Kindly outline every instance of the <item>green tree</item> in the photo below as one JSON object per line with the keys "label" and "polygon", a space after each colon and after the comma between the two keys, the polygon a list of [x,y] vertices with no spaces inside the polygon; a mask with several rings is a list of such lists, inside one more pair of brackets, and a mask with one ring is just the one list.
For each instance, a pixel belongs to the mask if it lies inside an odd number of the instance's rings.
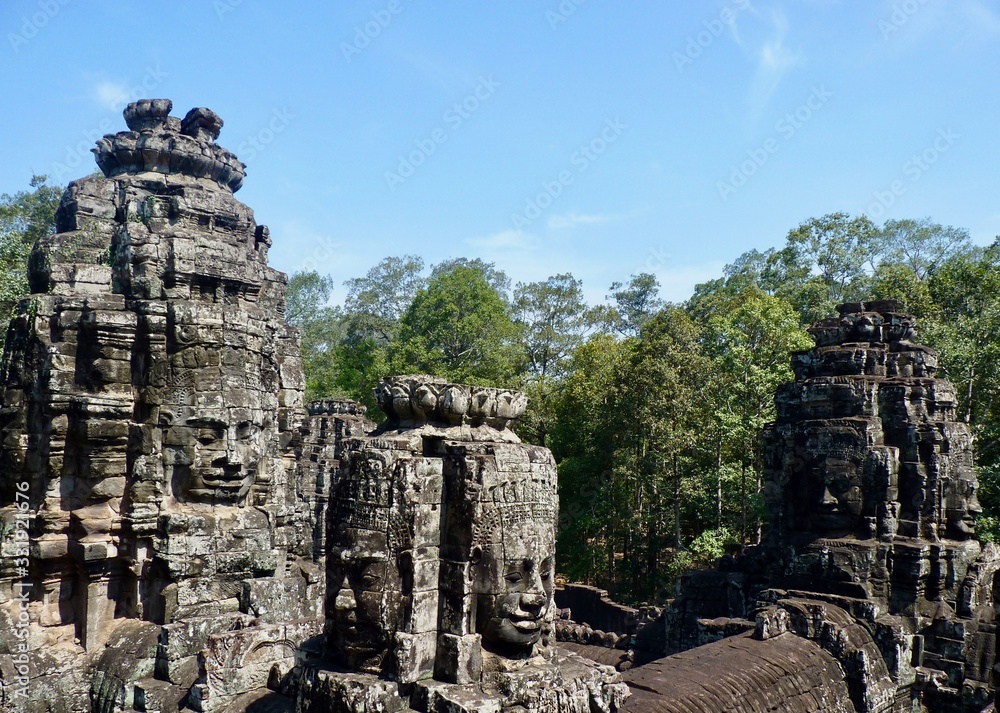
{"label": "green tree", "polygon": [[732,296],[752,287],[770,295],[784,298],[799,311],[801,321],[806,324],[831,315],[837,303],[864,299],[870,292],[872,274],[883,259],[886,248],[886,238],[882,231],[865,216],[853,217],[841,212],[807,220],[788,232],[784,248],[764,251],[750,250],[724,268],[724,277],[696,287],[694,296],[688,302],[688,311],[697,318],[705,319],[712,310],[718,307],[719,297]]}
{"label": "green tree", "polygon": [[603,446],[611,450],[613,459],[609,487],[617,506],[608,529],[615,535],[610,544],[619,558],[616,572],[609,567],[610,583],[626,600],[637,601],[667,593],[675,583],[660,576],[665,566],[694,534],[690,525],[696,446],[704,419],[703,388],[708,365],[700,345],[700,329],[681,308],[669,305],[645,322],[638,338],[629,339],[627,358],[621,359],[610,400],[611,406],[605,417],[613,421],[607,427],[616,437]]}
{"label": "green tree", "polygon": [[794,263],[807,271],[805,277],[776,294],[788,297],[799,309],[806,323],[821,319],[832,313],[837,303],[859,299],[868,289],[868,277],[878,263],[884,247],[882,233],[874,223],[865,216],[853,217],[846,213],[838,212],[807,220],[788,233],[787,245],[794,255]]}
{"label": "green tree", "polygon": [[4,193],[0,198],[0,322],[0,349],[6,336],[6,329],[19,299],[28,293],[27,262],[33,245],[40,238],[55,232],[55,216],[63,191],[61,187],[49,185],[46,176],[33,175],[30,182],[31,191],[20,191],[12,195]]}
{"label": "green tree", "polygon": [[286,314],[287,322],[301,330],[300,338],[306,383],[306,399],[313,399],[341,395],[339,384],[338,348],[345,334],[343,315],[339,309],[329,304],[334,286],[332,278],[321,276],[315,271],[294,273],[289,280]]}
{"label": "green tree", "polygon": [[728,499],[740,503],[737,533],[745,544],[750,532],[750,521],[758,521],[760,486],[759,435],[764,424],[775,419],[774,396],[779,385],[792,380],[790,352],[810,347],[813,341],[800,326],[798,313],[787,300],[750,288],[726,301],[725,308],[716,310],[707,321],[704,336],[707,354],[712,363],[708,385],[712,409],[710,422],[713,426],[716,461],[716,527],[722,527],[724,462],[735,466],[740,472],[738,497]]}
{"label": "green tree", "polygon": [[899,263],[882,262],[877,268],[872,278],[870,296],[875,299],[892,299],[898,301],[902,310],[921,318],[929,315],[933,310],[933,300],[927,280],[918,276],[910,266]]}
{"label": "green tree", "polygon": [[1000,461],[1000,240],[989,247],[970,251],[953,256],[931,275],[928,286],[933,302],[931,319],[925,321],[923,331],[929,341],[939,352],[943,374],[954,383],[958,392],[960,417],[972,424],[978,437],[977,446],[981,460],[988,462]]}
{"label": "green tree", "polygon": [[544,281],[517,285],[513,300],[513,317],[520,331],[520,340],[527,361],[524,379],[524,388],[529,397],[529,408],[522,429],[530,434],[533,442],[544,446],[554,417],[553,398],[569,367],[571,354],[583,341],[586,334],[595,327],[596,316],[584,301],[581,281],[567,273],[553,276]]}
{"label": "green tree", "polygon": [[422,258],[412,255],[398,257],[387,257],[371,268],[364,277],[345,281],[348,291],[343,311],[344,335],[336,351],[338,367],[337,385],[342,392],[368,406],[370,415],[377,419],[381,413],[374,402],[373,389],[383,377],[390,375],[390,345],[398,339],[401,318],[426,280],[421,275],[424,265]]}
{"label": "green tree", "polygon": [[437,277],[457,267],[467,267],[479,271],[486,281],[503,299],[507,301],[511,288],[511,280],[505,272],[495,267],[495,263],[483,261],[479,258],[470,259],[461,257],[447,259],[434,266],[431,271],[431,278]]}
{"label": "green tree", "polygon": [[615,454],[623,440],[626,421],[621,412],[619,380],[634,347],[636,339],[619,340],[608,334],[595,334],[573,352],[567,375],[554,403],[555,416],[549,444],[559,465],[560,514],[557,552],[559,571],[575,580],[598,584],[617,593],[618,557],[622,541],[632,525],[632,502],[620,479],[615,479]]}
{"label": "green tree", "polygon": [[457,265],[430,278],[425,287],[419,290],[400,322],[399,339],[392,344],[392,365],[397,372],[425,372],[463,383],[507,386],[514,382],[523,361],[517,339],[517,330],[508,313],[507,305],[495,288],[491,286],[480,269],[464,265]]}
{"label": "green tree", "polygon": [[420,274],[424,266],[422,258],[412,255],[405,255],[401,257],[387,257],[369,270],[365,277],[351,279],[344,283],[348,289],[344,310],[349,323],[349,336],[353,339],[370,339],[385,346],[397,337],[400,319],[425,281]]}
{"label": "green tree", "polygon": [[929,217],[920,220],[908,219],[886,221],[881,230],[881,242],[885,249],[884,262],[902,265],[910,269],[918,280],[926,280],[936,267],[943,265],[949,258],[971,250],[971,242],[968,232],[964,229],[960,229],[935,223]]}
{"label": "green tree", "polygon": [[614,300],[614,305],[604,310],[604,318],[607,328],[624,336],[637,336],[646,322],[666,304],[659,296],[659,284],[655,276],[649,273],[640,273],[632,276],[627,284],[615,282],[610,286],[611,294],[607,295],[607,299]]}

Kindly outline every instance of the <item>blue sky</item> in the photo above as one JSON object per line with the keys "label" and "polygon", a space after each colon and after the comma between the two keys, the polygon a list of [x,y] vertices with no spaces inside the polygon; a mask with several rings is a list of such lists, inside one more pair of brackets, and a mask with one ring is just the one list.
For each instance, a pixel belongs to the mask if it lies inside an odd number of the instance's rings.
{"label": "blue sky", "polygon": [[494,261],[517,281],[535,281],[567,270],[582,279],[590,300],[602,300],[610,283],[642,270],[657,273],[666,297],[679,301],[745,250],[782,245],[787,231],[809,217],[840,210],[877,218],[925,217],[967,229],[983,245],[1000,233],[997,160],[1000,156],[1000,10],[982,0],[911,0],[856,2],[821,0],[633,1],[555,0],[491,3],[462,0],[359,0],[355,2],[199,0],[153,4],[112,0],[5,0],[0,7],[1,193],[25,188],[32,173],[46,173],[64,183],[96,168],[88,149],[101,134],[125,129],[121,110],[130,97],[167,97],[180,117],[192,106],[212,107],[226,121],[219,141],[248,164],[247,181],[238,195],[272,231],[271,263],[285,272],[313,268],[336,279],[338,301],[344,297],[343,280],[362,275],[383,256],[417,253],[430,264],[459,255]]}

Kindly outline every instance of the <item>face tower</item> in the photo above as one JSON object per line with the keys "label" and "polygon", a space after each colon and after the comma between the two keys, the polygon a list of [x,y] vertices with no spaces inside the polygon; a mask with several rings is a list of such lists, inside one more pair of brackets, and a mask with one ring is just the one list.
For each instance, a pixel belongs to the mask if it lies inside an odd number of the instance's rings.
{"label": "face tower", "polygon": [[385,379],[375,393],[388,420],[375,433],[343,440],[340,478],[331,490],[327,527],[326,647],[332,666],[312,668],[299,691],[301,711],[362,710],[374,700],[389,708],[408,705],[421,710],[480,710],[512,705],[528,711],[575,712],[618,709],[628,692],[614,671],[558,650],[552,634],[558,473],[549,450],[521,443],[509,425],[524,412],[527,402],[522,392],[450,383],[430,376],[400,376]]}
{"label": "face tower", "polygon": [[[204,631],[225,629],[234,619],[261,608],[255,603],[265,589],[287,591],[289,613],[303,617],[319,606],[291,603],[300,583],[303,602],[320,600],[321,593],[306,597],[301,569],[311,561],[315,513],[299,484],[296,456],[303,417],[303,381],[297,333],[283,321],[287,278],[267,264],[270,233],[234,195],[244,181],[244,164],[216,142],[223,122],[212,110],[195,109],[176,119],[167,100],[143,100],[129,105],[124,112],[128,130],[101,138],[94,151],[100,172],[69,184],[56,214],[57,232],[38,241],[29,259],[30,292],[9,330],[3,365],[3,408],[0,414],[0,503],[16,506],[23,495],[31,512],[29,572],[0,571],[0,584],[8,601],[15,585],[30,588],[31,639],[36,650],[98,653],[123,620],[168,627],[191,621],[215,622]],[[58,673],[59,665],[51,662],[42,668]]]}

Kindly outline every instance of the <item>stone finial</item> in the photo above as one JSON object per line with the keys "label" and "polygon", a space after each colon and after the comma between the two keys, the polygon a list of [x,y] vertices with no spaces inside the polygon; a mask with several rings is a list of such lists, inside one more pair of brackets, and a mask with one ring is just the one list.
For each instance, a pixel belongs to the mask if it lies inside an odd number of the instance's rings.
{"label": "stone finial", "polygon": [[126,123],[130,130],[138,132],[151,130],[164,124],[172,108],[172,101],[168,99],[144,99],[128,104],[123,112]]}
{"label": "stone finial", "polygon": [[217,140],[224,122],[215,112],[207,108],[200,107],[190,110],[181,122],[181,132],[200,141],[213,141]]}
{"label": "stone finial", "polygon": [[821,320],[812,325],[808,330],[819,347],[858,342],[874,343],[879,342],[888,343],[913,340],[916,336],[916,321],[913,316],[899,311],[899,303],[894,300],[879,300],[877,301],[844,303],[837,306],[838,317]]}

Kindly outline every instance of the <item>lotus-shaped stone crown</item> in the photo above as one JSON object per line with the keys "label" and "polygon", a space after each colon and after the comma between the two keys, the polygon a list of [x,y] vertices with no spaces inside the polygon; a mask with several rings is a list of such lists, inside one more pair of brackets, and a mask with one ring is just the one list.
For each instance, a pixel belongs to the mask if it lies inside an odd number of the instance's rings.
{"label": "lotus-shaped stone crown", "polygon": [[205,108],[193,108],[182,120],[168,115],[173,103],[166,99],[143,99],[129,104],[123,112],[129,131],[105,135],[92,150],[95,154],[97,163],[106,177],[147,172],[184,175],[211,180],[234,192],[241,187],[245,176],[245,166],[234,154],[215,143],[223,124],[222,119],[212,110]]}
{"label": "lotus-shaped stone crown", "polygon": [[468,424],[474,426],[486,425],[499,430],[505,429],[513,421],[522,416],[527,406],[527,398],[521,391],[451,383],[444,379],[426,375],[405,375],[385,378],[375,391],[377,401],[391,423],[403,426],[418,426],[427,422],[448,426]]}

